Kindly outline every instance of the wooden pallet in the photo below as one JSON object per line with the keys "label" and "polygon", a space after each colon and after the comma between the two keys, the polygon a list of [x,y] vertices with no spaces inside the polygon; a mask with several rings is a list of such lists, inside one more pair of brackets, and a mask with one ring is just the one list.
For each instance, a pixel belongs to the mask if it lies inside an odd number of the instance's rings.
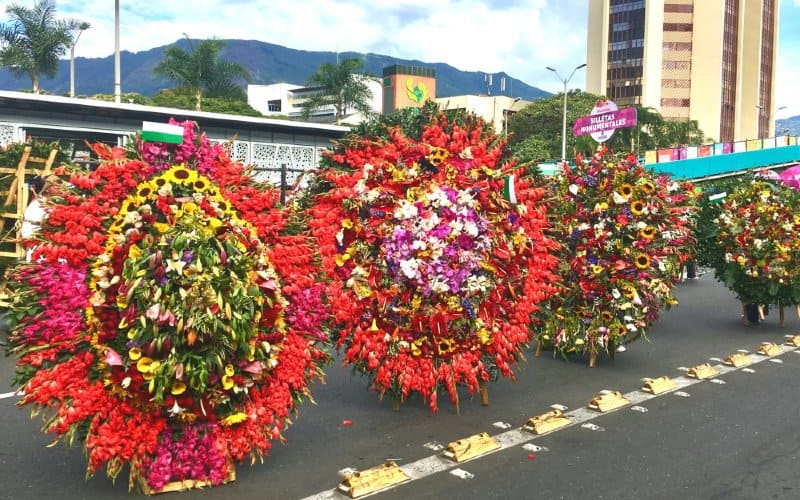
{"label": "wooden pallet", "polygon": [[0,223],[5,224],[8,219],[14,221],[14,229],[0,239],[0,243],[13,243],[15,247],[14,251],[8,250],[0,250],[0,258],[5,257],[20,259],[24,258],[26,250],[22,244],[20,232],[24,214],[29,202],[29,193],[25,177],[37,175],[44,177],[50,176],[58,149],[52,149],[48,157],[44,158],[32,156],[32,148],[28,145],[24,150],[19,162],[16,167],[0,166],[0,177],[13,176],[10,186],[8,190],[0,190],[0,199],[5,199],[0,209]]}

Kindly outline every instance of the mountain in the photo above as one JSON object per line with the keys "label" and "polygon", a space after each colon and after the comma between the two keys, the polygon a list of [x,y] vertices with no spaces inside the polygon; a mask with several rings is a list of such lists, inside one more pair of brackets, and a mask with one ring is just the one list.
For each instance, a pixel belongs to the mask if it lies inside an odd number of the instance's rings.
{"label": "mountain", "polygon": [[784,119],[777,119],[775,123],[775,135],[800,135],[800,115]]}
{"label": "mountain", "polygon": [[[337,56],[335,52],[298,50],[255,40],[228,40],[220,58],[243,64],[251,73],[254,84],[267,84],[283,82],[303,85],[323,62],[335,63]],[[384,67],[396,64],[430,67],[435,68],[437,84],[437,98],[468,94],[485,94],[487,90],[484,73],[463,71],[443,63],[428,63],[375,54],[362,54],[354,52],[342,52],[337,57],[359,57],[364,61],[366,73],[381,77]],[[165,45],[136,53],[121,51],[121,82],[122,92],[135,92],[151,97],[160,90],[175,86],[171,81],[154,77],[152,73],[153,67],[162,60]],[[114,55],[102,58],[75,58],[76,95],[112,94],[114,81]],[[547,92],[510,77],[505,73],[495,73],[490,94],[500,95],[501,78],[506,77],[506,95],[528,99],[535,99],[552,95]],[[69,90],[69,60],[61,60],[56,78],[51,79],[43,78],[40,83],[41,88],[50,94],[67,94]],[[30,82],[27,74],[15,79],[6,69],[0,69],[0,89],[11,90],[30,90]],[[180,39],[176,43],[188,51],[188,40]]]}

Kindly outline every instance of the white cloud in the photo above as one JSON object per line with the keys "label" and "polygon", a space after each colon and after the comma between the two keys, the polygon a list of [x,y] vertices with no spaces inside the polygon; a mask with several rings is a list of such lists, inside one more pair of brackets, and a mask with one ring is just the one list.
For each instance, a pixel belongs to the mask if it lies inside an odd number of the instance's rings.
{"label": "white cloud", "polygon": [[[120,0],[121,49],[136,52],[171,43],[186,34],[193,38],[230,38],[253,39],[304,50],[372,52],[407,59],[447,63],[461,70],[495,72],[503,71],[532,85],[556,92],[561,85],[544,67],[548,65],[572,67],[585,61],[586,0],[354,0],[334,2],[327,0],[261,0],[245,1],[193,0],[190,4],[186,2],[154,2],[150,0]],[[114,4],[107,0],[58,0],[56,17],[77,19],[90,22],[92,27],[83,33],[76,48],[76,57],[104,57],[114,53]],[[577,74],[571,86],[583,87],[583,76]],[[0,1],[2,11],[11,2]]]}
{"label": "white cloud", "polygon": [[[156,2],[152,0],[121,0],[121,49],[135,52],[169,44],[186,34],[193,38],[233,38],[258,40],[303,50],[369,52],[431,63],[442,62],[466,71],[505,72],[529,84],[551,92],[559,92],[563,84],[544,67],[553,66],[564,77],[576,66],[585,62],[588,2],[593,0],[339,0],[193,0],[189,2]],[[114,53],[114,3],[108,0],[57,0],[57,17],[78,19],[90,22],[92,27],[82,34],[76,50],[76,57],[104,57]],[[800,71],[795,69],[800,53],[800,39],[793,33],[800,0],[782,3],[780,18],[782,24],[778,58],[776,107],[789,107],[776,114],[778,118],[800,114]],[[585,88],[585,71],[578,71],[569,84],[570,88]],[[5,8],[12,2],[0,1],[0,19],[6,21]],[[33,5],[35,0],[14,0],[23,5]]]}

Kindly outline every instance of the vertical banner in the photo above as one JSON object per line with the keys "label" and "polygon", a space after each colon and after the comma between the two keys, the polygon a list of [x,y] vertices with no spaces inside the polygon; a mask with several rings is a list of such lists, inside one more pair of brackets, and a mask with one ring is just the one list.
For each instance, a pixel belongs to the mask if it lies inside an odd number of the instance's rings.
{"label": "vertical banner", "polygon": [[670,149],[659,149],[658,152],[658,163],[662,163],[672,161],[672,150]]}
{"label": "vertical banner", "polygon": [[658,162],[658,156],[657,151],[653,150],[650,150],[645,152],[645,164],[654,164]]}
{"label": "vertical banner", "polygon": [[698,156],[701,157],[707,157],[712,155],[713,153],[713,149],[714,145],[703,145],[699,147]]}
{"label": "vertical banner", "polygon": [[694,146],[690,146],[686,148],[686,159],[694,159],[698,157],[698,147]]}

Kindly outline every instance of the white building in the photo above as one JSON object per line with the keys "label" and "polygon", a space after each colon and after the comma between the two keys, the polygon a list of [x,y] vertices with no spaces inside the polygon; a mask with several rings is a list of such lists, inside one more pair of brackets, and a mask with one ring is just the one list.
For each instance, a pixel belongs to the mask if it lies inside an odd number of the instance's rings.
{"label": "white building", "polygon": [[[319,87],[308,87],[287,83],[279,83],[268,85],[248,85],[247,90],[249,105],[266,116],[286,116],[293,120],[301,119],[303,110],[301,106],[308,98],[319,92]],[[376,113],[381,114],[383,103],[383,91],[382,84],[378,79],[364,76],[365,81],[372,94],[370,102],[372,110]],[[333,105],[320,108],[311,113],[310,121],[333,123],[336,119]],[[359,124],[366,118],[349,106],[345,111],[344,124]]]}
{"label": "white building", "polygon": [[501,95],[496,96],[480,95],[462,95],[456,96],[436,98],[435,101],[441,109],[461,109],[474,114],[482,118],[493,125],[496,134],[505,134],[507,129],[507,122],[508,116],[530,104],[532,102],[520,99]]}

